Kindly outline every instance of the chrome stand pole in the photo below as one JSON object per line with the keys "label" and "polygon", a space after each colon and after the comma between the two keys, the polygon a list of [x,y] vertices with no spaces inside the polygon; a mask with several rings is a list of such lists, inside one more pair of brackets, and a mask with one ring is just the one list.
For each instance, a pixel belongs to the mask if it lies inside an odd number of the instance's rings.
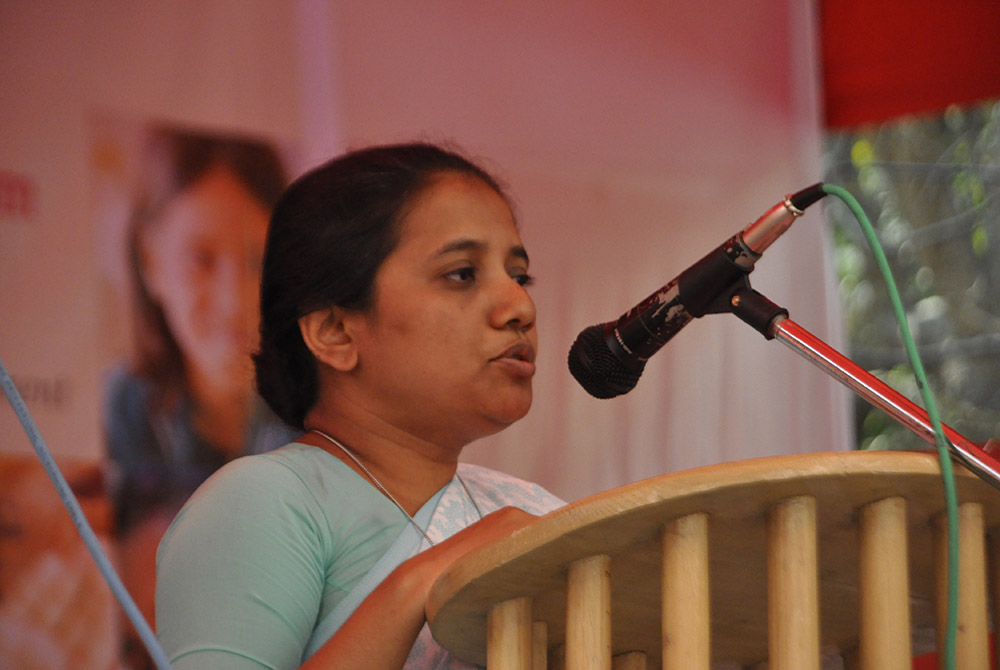
{"label": "chrome stand pole", "polygon": [[[930,444],[935,445],[935,436],[932,424],[926,412],[883,382],[845,357],[787,317],[780,315],[771,322],[770,328],[771,336],[779,340],[822,369],[875,406],[884,411],[905,427]],[[949,427],[943,424],[943,430],[950,443],[951,452],[954,458],[980,477],[1000,490],[1000,461]]]}

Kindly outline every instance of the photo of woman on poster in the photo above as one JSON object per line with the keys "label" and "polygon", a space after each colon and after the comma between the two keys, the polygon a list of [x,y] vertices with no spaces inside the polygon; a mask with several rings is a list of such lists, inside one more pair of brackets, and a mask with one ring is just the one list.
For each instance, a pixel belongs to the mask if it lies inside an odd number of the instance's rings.
{"label": "photo of woman on poster", "polygon": [[115,364],[106,377],[103,418],[121,572],[139,607],[151,622],[155,548],[167,524],[187,497],[214,471],[237,456],[267,451],[288,441],[292,433],[266,406],[254,391],[251,358],[257,337],[259,274],[270,210],[288,180],[275,148],[259,140],[167,127],[153,127],[142,144],[135,193],[125,235],[127,272],[133,317],[131,355]]}

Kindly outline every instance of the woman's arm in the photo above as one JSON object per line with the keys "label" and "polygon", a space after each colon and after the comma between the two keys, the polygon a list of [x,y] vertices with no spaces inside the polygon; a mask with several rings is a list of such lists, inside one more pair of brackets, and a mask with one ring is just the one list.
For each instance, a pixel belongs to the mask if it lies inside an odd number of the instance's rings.
{"label": "woman's arm", "polygon": [[425,606],[430,589],[443,570],[464,554],[508,535],[532,520],[533,516],[517,508],[504,508],[491,514],[445,541],[405,561],[374,590],[335,634],[302,666],[300,670],[398,670],[402,668],[413,644],[426,619]]}
{"label": "woman's arm", "polygon": [[[228,464],[201,489],[174,522],[159,550],[157,578],[157,631],[165,651],[177,670],[244,670],[266,668],[292,670],[300,666],[303,652],[312,637],[328,580],[328,556],[338,541],[330,533],[326,507],[305,494],[298,477],[285,467],[274,467],[271,457],[253,457]],[[432,584],[446,567],[466,552],[506,536],[535,517],[516,508],[505,508],[401,564],[368,596],[330,639],[302,666],[305,670],[349,668],[401,668],[425,621],[424,606]]]}

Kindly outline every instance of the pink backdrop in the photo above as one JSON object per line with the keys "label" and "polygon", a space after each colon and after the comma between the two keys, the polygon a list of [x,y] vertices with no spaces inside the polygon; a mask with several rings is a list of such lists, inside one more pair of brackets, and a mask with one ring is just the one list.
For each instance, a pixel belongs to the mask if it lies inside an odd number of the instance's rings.
{"label": "pink backdrop", "polygon": [[[103,452],[98,418],[101,375],[114,353],[111,341],[125,324],[102,298],[107,250],[94,222],[94,120],[108,115],[164,120],[260,135],[303,148],[299,171],[346,147],[387,140],[451,140],[488,162],[511,186],[533,263],[542,337],[535,405],[529,417],[506,432],[467,449],[467,459],[538,481],[569,500],[668,471],[764,455],[850,448],[847,394],[808,364],[729,315],[695,321],[652,361],[635,391],[620,399],[598,402],[577,386],[565,368],[566,351],[581,328],[616,317],[789,193],[819,180],[819,122],[815,14],[809,3],[782,0],[754,3],[707,2],[639,3],[557,0],[543,3],[275,0],[182,1],[149,6],[119,0],[100,3],[13,0],[0,7],[0,189],[27,188],[33,207],[0,207],[0,356],[19,382],[47,441],[61,459],[99,460]],[[755,288],[791,311],[793,319],[836,345],[840,338],[823,214],[817,206],[768,252],[753,276]],[[30,449],[8,406],[0,406],[0,455],[25,454]]]}
{"label": "pink backdrop", "polygon": [[[565,370],[565,353],[580,328],[615,317],[790,192],[820,179],[814,14],[799,3],[623,5],[604,2],[492,3],[487,7],[458,2],[219,2],[207,7],[191,0],[151,9],[117,1],[85,8],[66,2],[6,2],[0,11],[2,87],[0,168],[31,182],[38,202],[31,215],[4,213],[1,226],[0,354],[15,376],[61,393],[36,393],[30,406],[55,452],[88,458],[99,456],[98,392],[108,329],[99,291],[103,250],[92,221],[93,119],[103,114],[174,121],[273,137],[303,147],[303,169],[342,148],[376,141],[423,138],[452,140],[492,163],[511,185],[537,273],[543,354],[536,406],[529,418],[488,445],[470,447],[469,457],[539,480],[570,499],[665,471],[757,455],[848,447],[844,395],[811,367],[730,317],[709,317],[694,323],[652,361],[636,391],[621,399],[597,402],[580,390]],[[793,318],[823,337],[838,341],[822,213],[818,206],[770,250],[754,275],[755,287],[791,310]],[[4,451],[28,449],[6,406],[0,416]]]}

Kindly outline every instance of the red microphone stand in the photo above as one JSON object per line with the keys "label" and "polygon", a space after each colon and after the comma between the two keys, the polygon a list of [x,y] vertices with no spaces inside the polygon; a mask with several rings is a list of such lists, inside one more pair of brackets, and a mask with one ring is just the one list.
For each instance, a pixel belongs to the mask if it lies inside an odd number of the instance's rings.
{"label": "red microphone stand", "polygon": [[[769,339],[777,339],[823,370],[931,445],[935,444],[934,428],[926,411],[844,356],[789,318],[787,310],[780,308],[746,284],[729,295],[729,310]],[[1000,489],[1000,462],[989,453],[946,425],[942,425],[952,457],[994,487]]]}

